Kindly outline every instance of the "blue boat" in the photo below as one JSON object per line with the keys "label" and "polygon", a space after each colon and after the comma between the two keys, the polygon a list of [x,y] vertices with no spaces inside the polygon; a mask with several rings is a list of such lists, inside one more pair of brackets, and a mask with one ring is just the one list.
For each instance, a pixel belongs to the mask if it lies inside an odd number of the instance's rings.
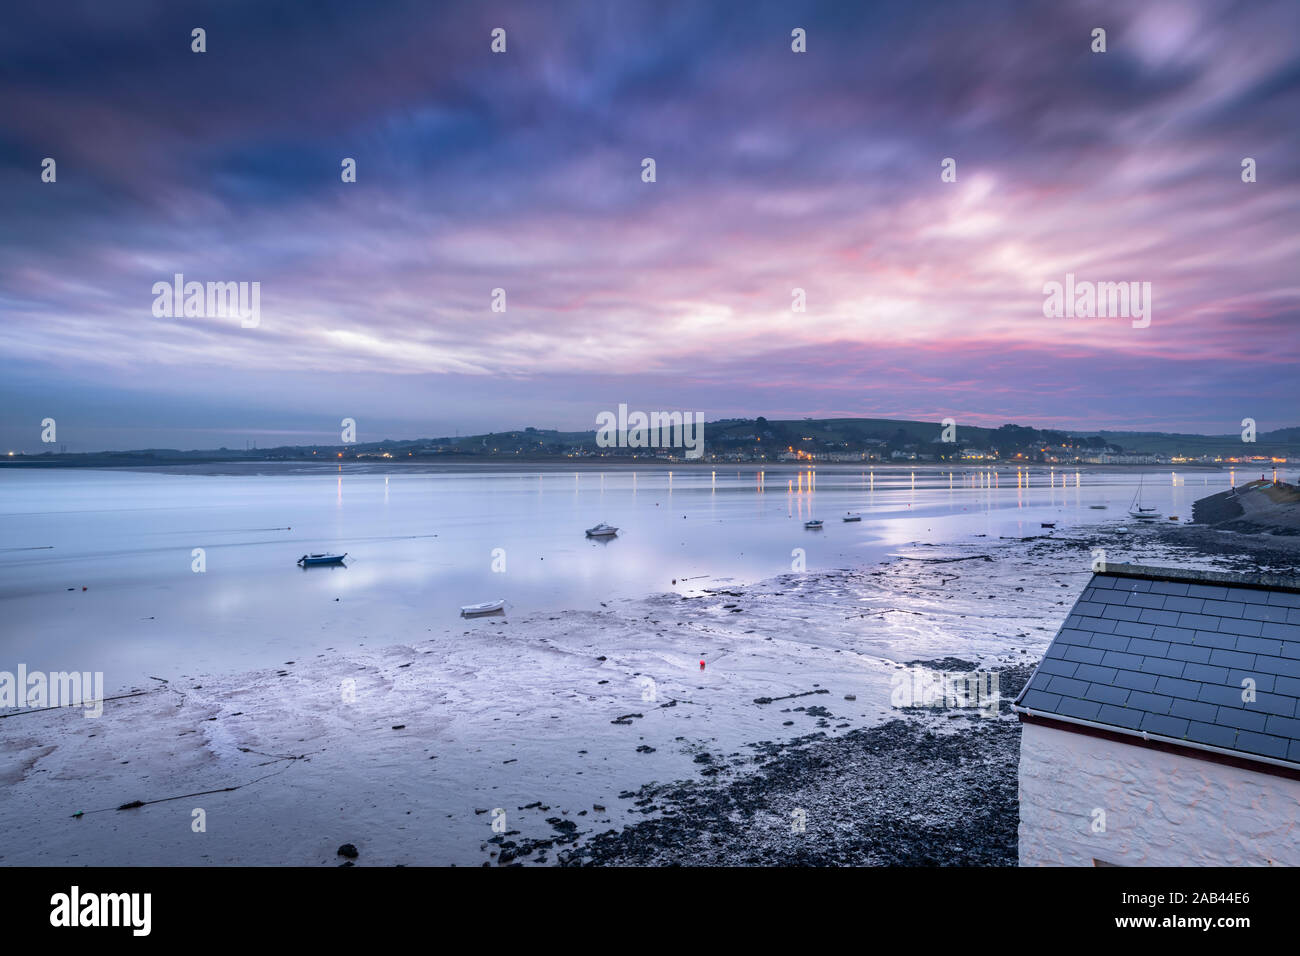
{"label": "blue boat", "polygon": [[319,554],[305,554],[298,560],[297,564],[302,567],[326,565],[343,565],[343,561],[347,553],[337,554],[317,553]]}

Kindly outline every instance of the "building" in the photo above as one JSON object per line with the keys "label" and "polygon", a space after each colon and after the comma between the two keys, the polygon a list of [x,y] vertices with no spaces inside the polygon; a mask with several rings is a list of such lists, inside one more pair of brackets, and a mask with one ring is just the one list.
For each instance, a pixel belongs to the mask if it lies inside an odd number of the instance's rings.
{"label": "building", "polygon": [[1019,858],[1021,865],[1300,865],[1300,579],[1113,565],[1093,576],[1013,706],[1021,721]]}
{"label": "building", "polygon": [[1104,453],[1099,455],[1085,458],[1085,462],[1098,464],[1169,464],[1169,458],[1150,454],[1116,454]]}

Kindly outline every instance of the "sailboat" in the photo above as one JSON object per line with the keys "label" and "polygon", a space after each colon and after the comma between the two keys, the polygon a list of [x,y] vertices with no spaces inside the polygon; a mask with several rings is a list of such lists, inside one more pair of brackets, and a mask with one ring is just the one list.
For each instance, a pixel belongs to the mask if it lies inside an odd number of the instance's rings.
{"label": "sailboat", "polygon": [[1158,520],[1161,516],[1156,507],[1146,507],[1141,504],[1141,496],[1143,488],[1144,476],[1140,476],[1139,487],[1131,504],[1129,511],[1130,516],[1136,519],[1146,521]]}

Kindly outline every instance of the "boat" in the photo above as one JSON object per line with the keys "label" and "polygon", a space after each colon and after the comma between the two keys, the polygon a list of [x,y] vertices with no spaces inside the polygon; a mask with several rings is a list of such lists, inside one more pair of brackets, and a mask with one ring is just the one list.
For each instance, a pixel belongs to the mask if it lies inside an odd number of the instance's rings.
{"label": "boat", "polygon": [[1051,529],[1055,529],[1055,522],[1041,522],[1041,528]]}
{"label": "boat", "polygon": [[860,522],[862,518],[861,514],[855,513],[848,513],[841,519],[845,522]]}
{"label": "boat", "polygon": [[343,560],[346,556],[346,553],[340,554],[317,553],[315,554],[305,554],[298,560],[297,564],[302,567],[326,565],[343,565]]}
{"label": "boat", "polygon": [[496,613],[504,610],[505,604],[505,600],[498,600],[463,606],[459,609],[461,617],[473,617]]}
{"label": "boat", "polygon": [[1104,505],[1090,505],[1089,508],[1093,510],[1106,510],[1108,506]]}
{"label": "boat", "polygon": [[616,536],[619,529],[602,522],[595,526],[586,530],[586,536],[595,538]]}
{"label": "boat", "polygon": [[821,530],[823,527],[823,520],[818,519],[806,521],[804,524],[804,528],[811,530]]}
{"label": "boat", "polygon": [[1139,520],[1146,521],[1158,520],[1161,516],[1156,507],[1144,507],[1141,503],[1141,498],[1144,476],[1140,476],[1139,489],[1138,489],[1128,512],[1131,517]]}

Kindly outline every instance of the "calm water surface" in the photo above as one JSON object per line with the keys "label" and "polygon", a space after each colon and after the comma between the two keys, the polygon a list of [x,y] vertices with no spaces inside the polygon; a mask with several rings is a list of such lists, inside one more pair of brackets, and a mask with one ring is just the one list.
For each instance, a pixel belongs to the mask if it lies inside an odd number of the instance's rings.
{"label": "calm water surface", "polygon": [[[186,472],[51,470],[0,471],[0,669],[104,670],[110,687],[157,675],[265,666],[334,648],[412,641],[457,624],[459,605],[507,598],[511,613],[598,607],[601,601],[665,591],[688,593],[729,580],[746,583],[790,571],[795,548],[804,549],[808,570],[871,564],[913,543],[969,543],[976,535],[1038,535],[1041,521],[1057,521],[1058,535],[1074,525],[1124,521],[1140,475],[1064,469],[876,469],[727,469],[565,470],[559,466],[530,471],[470,470],[447,473],[335,471],[215,475]],[[1228,487],[1229,472],[1172,472],[1148,471],[1143,480],[1144,502],[1187,519],[1194,499]],[[304,551],[347,551],[348,567],[300,570],[294,563]],[[616,541],[588,540],[583,531],[602,520],[622,528]],[[193,571],[195,548],[205,551],[206,572]],[[820,533],[802,528],[809,517],[826,520]],[[862,523],[841,523],[848,510],[863,513]]]}

